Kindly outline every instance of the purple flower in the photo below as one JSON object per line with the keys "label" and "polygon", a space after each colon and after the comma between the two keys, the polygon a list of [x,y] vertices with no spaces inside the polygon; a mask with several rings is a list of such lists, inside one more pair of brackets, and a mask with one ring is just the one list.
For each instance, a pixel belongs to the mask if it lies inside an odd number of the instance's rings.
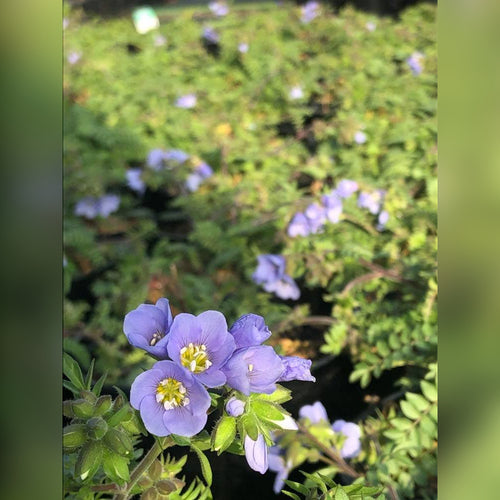
{"label": "purple flower", "polygon": [[67,59],[68,63],[72,65],[76,64],[81,58],[81,53],[82,52],[72,51],[68,54]]}
{"label": "purple flower", "polygon": [[245,403],[235,397],[231,397],[226,404],[226,411],[229,415],[233,417],[237,417],[243,414],[244,412]]}
{"label": "purple flower", "polygon": [[243,54],[248,52],[249,48],[249,44],[244,42],[243,42],[238,45],[238,51]]}
{"label": "purple flower", "polygon": [[205,27],[203,30],[202,38],[206,41],[212,44],[218,44],[220,37],[219,35],[213,28],[209,27]]}
{"label": "purple flower", "polygon": [[172,149],[167,151],[163,154],[163,159],[166,161],[171,161],[179,163],[183,163],[189,159],[189,154],[181,150],[176,149]]}
{"label": "purple flower", "polygon": [[379,213],[378,219],[377,230],[382,231],[387,223],[389,219],[389,213],[385,210],[384,210]]}
{"label": "purple flower", "polygon": [[299,413],[299,418],[309,418],[310,422],[314,424],[319,423],[322,419],[328,422],[328,418],[327,413],[325,407],[318,401],[311,405],[306,405],[300,408]]}
{"label": "purple flower", "polygon": [[295,214],[288,227],[287,232],[290,237],[303,236],[307,236],[310,232],[310,228],[309,221],[303,213],[299,212]]}
{"label": "purple flower", "polygon": [[271,394],[276,390],[276,382],[280,377],[284,369],[282,361],[271,346],[253,346],[236,350],[222,369],[227,379],[227,384],[231,387],[248,396],[252,392]]}
{"label": "purple flower", "polygon": [[195,94],[188,94],[182,96],[177,99],[175,104],[177,108],[189,109],[194,108],[197,102],[197,98]]}
{"label": "purple flower", "polygon": [[304,23],[308,23],[319,15],[319,10],[320,6],[317,1],[308,1],[301,9],[301,21]]}
{"label": "purple flower", "polygon": [[152,434],[158,436],[165,436],[173,434],[190,437],[201,431],[207,422],[207,411],[211,403],[211,399],[205,388],[187,371],[168,360],[158,362],[149,370],[139,375],[132,384],[130,394],[130,403],[135,409],[139,410],[146,429]]}
{"label": "purple flower", "polygon": [[342,213],[343,207],[342,200],[337,191],[338,190],[333,190],[329,195],[325,195],[321,198],[325,207],[325,214],[327,219],[332,223],[338,223],[340,219]]}
{"label": "purple flower", "polygon": [[238,319],[231,327],[229,331],[233,336],[237,350],[244,347],[256,346],[261,344],[271,336],[271,333],[267,326],[263,317],[255,314],[245,314]]}
{"label": "purple flower", "polygon": [[252,440],[248,435],[245,436],[244,445],[246,460],[251,469],[263,474],[268,470],[268,453],[266,444],[263,436],[259,434],[256,441]]}
{"label": "purple flower", "polygon": [[167,347],[169,357],[176,363],[193,373],[194,377],[208,387],[215,387],[223,385],[226,381],[226,377],[221,369],[235,349],[235,343],[233,337],[227,330],[227,325],[224,315],[217,311],[206,311],[197,316],[183,313],[176,316],[171,327]]}
{"label": "purple flower", "polygon": [[263,254],[257,257],[258,265],[256,270],[252,276],[253,281],[258,284],[275,281],[281,278],[284,274],[286,262],[284,257],[280,255]]}
{"label": "purple flower", "polygon": [[375,215],[380,211],[382,202],[386,192],[382,190],[378,190],[370,193],[364,191],[359,194],[357,203],[359,208],[364,208],[368,209],[371,213]]}
{"label": "purple flower", "polygon": [[290,99],[294,100],[301,99],[303,96],[303,91],[301,87],[299,86],[295,86],[293,87],[292,87],[289,93],[289,95]]}
{"label": "purple flower", "polygon": [[211,167],[206,163],[202,162],[196,166],[195,169],[196,173],[203,179],[207,179],[213,175],[213,171]]}
{"label": "purple flower", "polygon": [[286,461],[282,455],[282,449],[278,446],[274,446],[269,449],[268,458],[268,462],[269,470],[277,473],[274,483],[273,490],[275,494],[279,494],[283,488],[285,480],[287,479],[292,468],[292,464],[290,460]]}
{"label": "purple flower", "polygon": [[312,362],[311,360],[306,359],[294,356],[280,356],[282,362],[284,366],[284,371],[278,380],[278,381],[290,381],[295,380],[316,382],[315,377],[311,375],[310,370]]}
{"label": "purple flower", "polygon": [[327,219],[327,213],[324,207],[316,203],[312,203],[307,207],[305,211],[305,215],[308,220],[311,233],[315,234],[322,230]]}
{"label": "purple flower", "polygon": [[159,47],[164,46],[167,42],[167,41],[166,37],[160,34],[159,34],[155,36],[154,41],[154,45],[155,47]]}
{"label": "purple flower", "polygon": [[173,322],[172,314],[170,308],[169,301],[164,298],[160,298],[155,305],[143,304],[126,315],[124,320],[123,329],[126,336],[129,341],[133,346],[143,349],[156,357],[165,359],[167,356],[167,350],[168,334]]}
{"label": "purple flower", "polygon": [[219,17],[221,17],[227,15],[229,11],[229,9],[226,3],[221,1],[212,1],[214,2],[210,2],[208,6],[211,12],[215,15]]}
{"label": "purple flower", "polygon": [[411,54],[411,55],[406,61],[410,69],[414,76],[417,76],[421,74],[423,70],[422,63],[423,63],[424,55],[419,52],[415,52]]}
{"label": "purple flower", "polygon": [[367,138],[366,134],[362,131],[357,131],[354,136],[354,141],[358,144],[363,144],[366,142]]}
{"label": "purple flower", "polygon": [[100,198],[86,197],[82,199],[76,204],[74,213],[89,219],[93,219],[99,216],[106,218],[113,212],[114,212],[119,208],[120,202],[120,197],[116,195],[104,195]]}
{"label": "purple flower", "polygon": [[150,151],[148,154],[146,162],[148,166],[154,170],[159,170],[162,168],[165,157],[165,152],[161,149],[157,148]]}
{"label": "purple flower", "polygon": [[359,426],[353,423],[342,420],[336,420],[332,425],[333,431],[342,434],[346,437],[341,450],[341,454],[343,458],[351,458],[357,456],[361,449],[360,437],[361,433]]}
{"label": "purple flower", "polygon": [[358,183],[355,181],[347,179],[342,179],[338,184],[335,190],[336,194],[341,198],[348,198],[358,190]]}
{"label": "purple flower", "polygon": [[127,185],[134,191],[138,192],[139,194],[143,194],[146,188],[145,184],[141,177],[142,175],[142,170],[138,168],[134,168],[127,170],[126,175]]}
{"label": "purple flower", "polygon": [[275,295],[284,300],[295,300],[299,299],[300,295],[300,290],[297,285],[295,281],[288,275],[284,274],[281,278],[275,281],[263,284],[264,291],[276,293]]}
{"label": "purple flower", "polygon": [[203,181],[203,179],[199,174],[195,173],[193,173],[188,176],[185,183],[185,187],[191,192],[196,192]]}

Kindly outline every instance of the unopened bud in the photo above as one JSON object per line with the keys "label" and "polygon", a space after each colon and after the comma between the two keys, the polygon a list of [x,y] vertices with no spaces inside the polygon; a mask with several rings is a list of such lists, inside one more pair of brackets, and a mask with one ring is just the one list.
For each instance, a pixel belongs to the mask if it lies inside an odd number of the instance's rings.
{"label": "unopened bud", "polygon": [[111,408],[112,404],[112,399],[110,395],[106,395],[99,397],[95,404],[95,408],[94,413],[95,416],[100,416],[105,414]]}
{"label": "unopened bud", "polygon": [[105,420],[100,417],[93,417],[87,421],[87,431],[88,435],[91,439],[96,440],[102,439],[108,430],[108,426]]}
{"label": "unopened bud", "polygon": [[164,480],[161,480],[156,483],[156,487],[159,493],[163,495],[167,495],[177,490],[177,486],[173,481],[166,479],[162,479]]}
{"label": "unopened bud", "polygon": [[104,443],[113,451],[119,454],[124,456],[128,455],[132,452],[133,448],[132,443],[129,437],[124,433],[116,429],[110,428],[104,437]]}
{"label": "unopened bud", "polygon": [[72,409],[75,416],[81,418],[88,418],[93,416],[94,411],[94,407],[92,403],[85,399],[79,399],[74,401],[73,400]]}
{"label": "unopened bud", "polygon": [[86,426],[83,424],[72,424],[67,426],[63,430],[63,446],[66,448],[76,448],[82,445],[86,442]]}
{"label": "unopened bud", "polygon": [[75,465],[75,475],[82,480],[90,479],[94,476],[100,466],[102,455],[102,445],[98,442],[92,441],[85,444],[80,452]]}

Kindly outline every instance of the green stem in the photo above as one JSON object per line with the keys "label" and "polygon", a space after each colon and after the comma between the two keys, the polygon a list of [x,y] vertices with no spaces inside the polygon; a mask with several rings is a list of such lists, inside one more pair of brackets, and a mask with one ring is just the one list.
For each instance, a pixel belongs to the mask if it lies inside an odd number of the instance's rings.
{"label": "green stem", "polygon": [[172,438],[168,436],[168,437],[158,439],[132,472],[129,481],[122,491],[115,495],[114,500],[127,500],[131,491],[141,477],[150,467],[163,450],[175,444]]}

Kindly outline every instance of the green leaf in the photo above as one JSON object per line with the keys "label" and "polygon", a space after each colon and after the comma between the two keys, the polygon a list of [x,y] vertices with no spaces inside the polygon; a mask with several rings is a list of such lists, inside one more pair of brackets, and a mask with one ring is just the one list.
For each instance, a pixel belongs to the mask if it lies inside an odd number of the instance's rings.
{"label": "green leaf", "polygon": [[429,406],[429,402],[422,396],[418,394],[408,392],[406,395],[406,399],[419,411],[422,412],[426,410]]}
{"label": "green leaf", "polygon": [[131,441],[129,437],[126,433],[113,428],[110,428],[106,434],[103,439],[104,443],[114,452],[124,456],[130,456],[133,450],[133,446]]}
{"label": "green leaf", "polygon": [[307,487],[300,483],[292,481],[287,479],[285,482],[289,487],[298,492],[304,495],[308,495],[309,491]]}
{"label": "green leaf", "polygon": [[181,436],[174,434],[171,435],[171,436],[175,443],[180,446],[190,446],[191,444],[191,440],[192,439]]}
{"label": "green leaf", "polygon": [[260,400],[273,402],[279,404],[288,401],[292,399],[291,392],[290,390],[278,384],[277,383],[276,390],[271,394],[260,394],[256,397]]}
{"label": "green leaf", "polygon": [[131,409],[128,403],[123,406],[110,417],[107,420],[108,424],[110,427],[114,427],[124,420],[128,420],[129,413],[131,412]]}
{"label": "green leaf", "polygon": [[96,396],[100,396],[101,391],[104,383],[107,377],[107,370],[97,381],[92,389],[92,391]]}
{"label": "green leaf", "polygon": [[236,435],[236,418],[228,416],[223,416],[219,421],[214,430],[212,436],[212,449],[220,454],[231,445]]}
{"label": "green leaf", "polygon": [[252,401],[251,402],[251,407],[253,411],[254,411],[258,418],[266,420],[274,421],[278,421],[283,420],[285,416],[280,409],[271,403],[263,401],[257,399]]}
{"label": "green leaf", "polygon": [[80,367],[76,361],[67,353],[63,353],[63,373],[77,389],[83,390],[86,388],[82,373]]}
{"label": "green leaf", "polygon": [[196,453],[200,462],[202,473],[206,483],[210,487],[212,484],[212,472],[210,464],[208,459],[204,453],[197,447],[191,444],[191,449]]}
{"label": "green leaf", "polygon": [[93,357],[85,380],[85,386],[87,390],[91,390],[91,386],[94,368],[95,363],[95,359]]}
{"label": "green leaf", "polygon": [[334,500],[349,500],[349,497],[342,487],[339,485],[338,484],[335,493]]}
{"label": "green leaf", "polygon": [[74,448],[78,447],[82,445],[86,442],[87,438],[86,433],[86,428],[85,424],[70,424],[72,425],[65,426],[63,430],[63,446],[66,448]]}
{"label": "green leaf", "polygon": [[409,418],[413,419],[414,420],[420,417],[420,412],[407,401],[403,400],[400,404],[402,412]]}
{"label": "green leaf", "polygon": [[281,493],[295,500],[301,500],[299,496],[296,494],[292,492],[290,492],[286,490],[281,490]]}
{"label": "green leaf", "polygon": [[130,477],[128,463],[128,459],[119,455],[108,450],[105,450],[102,463],[104,472],[108,478],[122,485],[125,481],[129,481]]}
{"label": "green leaf", "polygon": [[100,442],[91,441],[83,446],[80,452],[75,465],[75,475],[83,481],[89,481],[95,474],[100,466],[103,452],[103,449]]}
{"label": "green leaf", "polygon": [[432,402],[436,402],[437,400],[437,389],[435,385],[427,381],[423,380],[421,383],[422,392],[427,399]]}
{"label": "green leaf", "polygon": [[255,416],[251,414],[247,414],[242,416],[239,420],[239,424],[243,427],[243,434],[249,435],[252,440],[256,441],[258,437],[259,431],[258,425]]}

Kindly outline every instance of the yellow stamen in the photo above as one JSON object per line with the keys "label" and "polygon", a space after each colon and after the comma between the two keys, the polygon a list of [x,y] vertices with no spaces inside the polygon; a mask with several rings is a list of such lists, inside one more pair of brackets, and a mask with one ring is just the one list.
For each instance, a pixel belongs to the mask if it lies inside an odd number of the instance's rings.
{"label": "yellow stamen", "polygon": [[212,364],[209,359],[206,345],[202,344],[201,345],[197,344],[189,343],[189,345],[180,349],[180,358],[182,365],[192,372],[195,373],[201,373],[208,369]]}

